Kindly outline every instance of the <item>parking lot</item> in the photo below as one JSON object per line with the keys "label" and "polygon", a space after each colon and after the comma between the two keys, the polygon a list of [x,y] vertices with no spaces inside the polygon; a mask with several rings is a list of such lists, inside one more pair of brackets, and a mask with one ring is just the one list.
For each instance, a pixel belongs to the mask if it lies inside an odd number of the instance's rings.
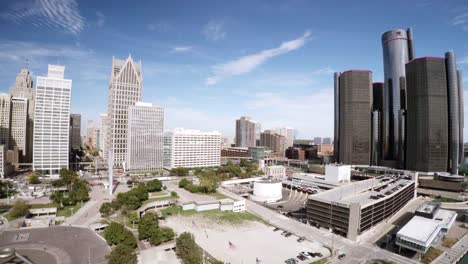
{"label": "parking lot", "polygon": [[317,242],[306,241],[298,242],[299,237],[292,235],[286,236],[285,232],[279,229],[274,232],[275,228],[259,222],[246,222],[239,225],[225,224],[220,224],[204,218],[198,214],[193,216],[175,216],[167,218],[167,225],[171,227],[178,233],[186,231],[193,233],[198,244],[216,258],[225,262],[233,263],[254,263],[258,260],[262,263],[282,263],[291,258],[296,259],[297,263],[310,263],[321,258],[317,254],[314,258],[307,254],[302,262],[298,258],[301,252],[319,253],[323,257],[329,256],[329,251]]}

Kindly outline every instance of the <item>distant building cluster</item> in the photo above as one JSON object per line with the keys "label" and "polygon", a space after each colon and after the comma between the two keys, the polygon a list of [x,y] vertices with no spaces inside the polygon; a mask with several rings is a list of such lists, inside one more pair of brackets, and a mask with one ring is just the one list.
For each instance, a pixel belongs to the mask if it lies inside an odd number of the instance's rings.
{"label": "distant building cluster", "polygon": [[335,125],[334,156],[336,161],[345,164],[368,165],[376,165],[402,169],[430,172],[443,172],[458,173],[458,165],[464,161],[463,138],[463,90],[460,70],[456,69],[455,55],[453,51],[446,52],[445,57],[414,57],[413,34],[411,29],[405,30],[398,29],[385,32],[382,36],[384,74],[385,82],[373,82],[371,70],[350,70],[335,74]]}

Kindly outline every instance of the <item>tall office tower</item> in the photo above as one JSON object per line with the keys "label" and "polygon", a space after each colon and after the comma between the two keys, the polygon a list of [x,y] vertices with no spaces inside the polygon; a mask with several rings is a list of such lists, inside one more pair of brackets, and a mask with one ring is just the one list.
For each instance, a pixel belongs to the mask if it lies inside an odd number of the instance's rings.
{"label": "tall office tower", "polygon": [[93,141],[95,145],[95,147],[98,151],[101,147],[100,136],[100,129],[98,128],[94,128],[93,137]]}
{"label": "tall office tower", "polygon": [[406,65],[408,98],[412,99],[408,100],[407,131],[407,148],[406,169],[421,171],[430,171],[434,172],[447,171],[448,167],[449,153],[449,112],[448,99],[449,93],[448,86],[446,61],[442,58],[426,57],[413,60]]}
{"label": "tall office tower", "polygon": [[284,128],[280,128],[276,129],[277,134],[278,134],[285,137],[286,139],[286,148],[292,147],[294,144],[293,145],[295,135],[295,131],[293,128],[289,127],[282,127]]}
{"label": "tall office tower", "polygon": [[95,148],[95,130],[94,125],[92,120],[88,120],[87,125],[86,136],[85,145],[86,145],[91,148]]}
{"label": "tall office tower", "polygon": [[25,98],[19,98],[13,97],[11,100],[11,123],[9,148],[14,151],[18,150],[17,156],[19,162],[26,162],[27,156],[26,157],[27,143],[27,134],[28,112],[28,100]]}
{"label": "tall office tower", "polygon": [[207,167],[220,166],[221,142],[221,135],[218,131],[204,132],[197,130],[188,130],[179,128],[164,133],[164,148],[163,152],[164,158],[164,167],[168,168],[185,167],[191,168],[196,167]]}
{"label": "tall office tower", "polygon": [[383,103],[384,98],[383,94],[384,88],[384,83],[380,82],[373,83],[372,94],[372,130],[371,161],[371,165],[378,165],[382,155],[381,151],[382,143],[382,125]]}
{"label": "tall office tower", "polygon": [[106,132],[106,150],[105,154],[106,156],[108,151],[112,151],[114,162],[114,166],[121,167],[126,158],[127,144],[127,131],[128,115],[127,117],[128,106],[135,105],[135,103],[141,101],[142,89],[142,83],[141,62],[137,63],[129,56],[126,60],[122,60],[113,58],[112,65],[111,79],[109,84],[108,117]]}
{"label": "tall office tower", "polygon": [[49,175],[53,177],[58,177],[59,170],[62,168],[68,168],[69,164],[69,145],[70,105],[72,80],[64,79],[65,66],[48,65],[48,77],[37,77],[36,88],[36,94],[34,118],[33,160],[33,169],[44,171]]}
{"label": "tall office tower", "polygon": [[103,154],[107,152],[105,146],[108,125],[107,124],[107,113],[103,113],[101,114],[100,115],[101,123],[100,130],[100,146],[99,151],[102,151]]}
{"label": "tall office tower", "polygon": [[322,138],[320,137],[314,137],[313,141],[315,145],[319,145],[322,144]]}
{"label": "tall office tower", "polygon": [[339,130],[340,132],[339,123],[339,115],[340,111],[339,106],[340,108],[339,93],[339,79],[340,73],[335,71],[334,76],[334,143],[334,157],[336,162],[340,162],[339,151]]}
{"label": "tall office tower", "polygon": [[328,145],[332,144],[332,141],[330,137],[324,137],[322,141],[322,144],[327,144]]}
{"label": "tall office tower", "polygon": [[157,106],[154,106],[150,103],[137,102],[135,106],[129,106],[128,111],[128,144],[127,157],[125,165],[125,169],[129,171],[142,171],[159,170],[163,168],[163,153],[164,133],[163,129],[164,121],[164,112],[162,108]]}
{"label": "tall office tower", "polygon": [[6,159],[6,155],[7,147],[4,145],[0,145],[0,178],[3,180],[6,174],[7,164]]}
{"label": "tall office tower", "polygon": [[461,70],[457,70],[457,82],[459,93],[459,97],[458,95],[459,101],[459,119],[460,123],[459,128],[459,164],[463,164],[464,162],[464,110],[464,91],[462,78],[462,74]]}
{"label": "tall office tower", "polygon": [[33,135],[33,131],[34,125],[33,126],[34,114],[34,105],[35,91],[33,88],[33,80],[31,75],[28,69],[23,68],[17,76],[16,81],[14,86],[10,88],[10,93],[13,97],[22,98],[26,98],[28,101],[28,107],[27,112],[28,114],[26,134],[26,149],[24,154],[24,158],[23,162],[32,162]]}
{"label": "tall office tower", "polygon": [[70,148],[73,150],[80,150],[81,146],[81,115],[79,114],[70,114]]}
{"label": "tall office tower", "polygon": [[256,146],[256,140],[258,137],[259,130],[260,124],[252,120],[251,117],[244,116],[237,120],[236,121],[236,147],[243,147],[245,148],[252,147]]}
{"label": "tall office tower", "polygon": [[372,72],[365,70],[350,70],[342,73],[339,77],[339,131],[339,162],[346,164],[357,164],[366,165],[370,164],[371,142],[371,121],[372,99]]}
{"label": "tall office tower", "polygon": [[382,156],[383,160],[391,160],[396,161],[398,167],[402,167],[405,145],[404,138],[401,132],[405,131],[403,119],[405,114],[407,100],[406,97],[405,64],[414,58],[413,38],[412,30],[410,27],[408,30],[398,29],[385,32],[382,36],[383,55],[384,63],[384,95],[382,120],[383,132],[382,137],[383,141]]}
{"label": "tall office tower", "polygon": [[445,58],[447,77],[447,86],[448,90],[447,94],[448,98],[448,109],[449,143],[449,156],[448,171],[453,174],[458,174],[458,170],[460,150],[460,139],[463,137],[460,137],[460,126],[464,124],[460,120],[460,101],[459,96],[463,95],[463,91],[460,90],[459,83],[460,80],[457,72],[456,65],[455,53],[453,51],[445,52]]}
{"label": "tall office tower", "polygon": [[277,153],[280,157],[284,157],[287,148],[286,146],[287,138],[284,136],[277,134],[276,131],[272,130],[265,130],[262,134],[261,132],[260,145],[269,148],[273,151]]}
{"label": "tall office tower", "polygon": [[11,113],[11,97],[10,95],[5,93],[1,93],[0,96],[0,145],[4,145],[8,147],[9,145],[10,136],[11,120],[10,121]]}

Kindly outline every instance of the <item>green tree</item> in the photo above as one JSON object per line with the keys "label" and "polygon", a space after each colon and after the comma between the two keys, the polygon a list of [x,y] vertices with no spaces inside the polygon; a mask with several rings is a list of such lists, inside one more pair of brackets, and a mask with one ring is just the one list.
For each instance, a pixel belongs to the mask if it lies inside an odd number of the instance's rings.
{"label": "green tree", "polygon": [[99,211],[102,215],[103,216],[107,217],[108,216],[112,213],[113,209],[111,203],[107,202],[106,202],[102,204],[99,210]]}
{"label": "green tree", "polygon": [[137,211],[131,211],[128,216],[129,217],[129,221],[133,224],[138,224],[140,219],[138,216],[138,215]]}
{"label": "green tree", "polygon": [[93,150],[92,152],[91,150],[91,155],[95,156],[93,157],[99,156],[99,151],[97,150]]}
{"label": "green tree", "polygon": [[171,191],[171,196],[174,197],[178,197],[178,195],[175,191]]}
{"label": "green tree", "polygon": [[187,232],[183,232],[176,240],[176,252],[177,256],[181,259],[183,264],[198,264],[202,263],[202,253],[200,249],[195,242],[195,241],[192,234]]}
{"label": "green tree", "polygon": [[124,245],[134,249],[138,246],[136,240],[131,232],[124,227],[123,225],[118,223],[112,222],[112,223],[108,225],[104,232],[104,237],[109,245]]}
{"label": "green tree", "polygon": [[39,175],[35,174],[33,174],[29,176],[29,183],[32,184],[40,184],[41,182],[39,178]]}
{"label": "green tree", "polygon": [[144,240],[148,239],[154,235],[155,229],[157,229],[159,225],[158,219],[158,215],[156,213],[152,212],[146,212],[140,219],[138,226],[139,240]]}
{"label": "green tree", "polygon": [[11,182],[7,181],[0,181],[0,199],[5,198],[7,198],[7,194],[9,196],[14,193],[13,184]]}
{"label": "green tree", "polygon": [[108,261],[108,264],[136,264],[137,262],[137,258],[133,248],[130,247],[122,244],[120,244],[115,247],[107,257]]}
{"label": "green tree", "polygon": [[146,186],[146,190],[149,192],[158,192],[162,190],[162,182],[157,179],[147,182]]}
{"label": "green tree", "polygon": [[171,174],[173,174],[179,176],[187,176],[189,172],[189,169],[188,168],[180,167],[176,167],[178,168],[174,168],[171,170]]}
{"label": "green tree", "polygon": [[191,185],[191,182],[184,178],[185,179],[180,180],[178,185],[180,189],[181,188],[184,188],[189,185]]}
{"label": "green tree", "polygon": [[15,202],[9,213],[10,216],[14,218],[21,217],[25,216],[29,214],[29,211],[30,205],[25,202],[25,201],[20,199]]}
{"label": "green tree", "polygon": [[166,242],[171,240],[174,239],[175,235],[174,230],[168,227],[160,227],[159,230],[159,232],[162,242]]}

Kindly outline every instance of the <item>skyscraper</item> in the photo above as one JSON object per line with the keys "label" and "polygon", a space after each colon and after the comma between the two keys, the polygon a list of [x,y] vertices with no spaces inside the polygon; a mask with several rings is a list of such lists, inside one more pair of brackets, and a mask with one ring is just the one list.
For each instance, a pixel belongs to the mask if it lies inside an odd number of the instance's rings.
{"label": "skyscraper", "polygon": [[383,132],[382,137],[383,141],[382,148],[383,159],[396,161],[400,168],[404,159],[404,153],[405,146],[404,137],[402,134],[405,130],[402,117],[406,108],[406,96],[405,63],[413,59],[414,54],[412,30],[395,29],[385,32],[382,36],[383,55],[384,63],[384,95],[382,120]]}
{"label": "skyscraper", "polygon": [[21,98],[13,97],[11,100],[11,116],[10,143],[10,149],[14,151],[18,150],[17,157],[20,162],[26,162],[27,156],[26,157],[27,145],[27,134],[28,112],[28,100],[25,98]]}
{"label": "skyscraper", "polygon": [[100,146],[99,151],[102,151],[103,155],[105,153],[107,153],[105,146],[106,146],[105,142],[106,142],[107,131],[108,127],[107,120],[107,113],[104,113],[100,114],[101,121],[100,124]]}
{"label": "skyscraper", "polygon": [[4,145],[8,147],[9,145],[10,135],[10,131],[11,101],[11,97],[10,95],[5,93],[1,93],[0,96],[0,145]]}
{"label": "skyscraper", "polygon": [[148,103],[137,102],[135,106],[129,106],[128,111],[128,147],[126,163],[125,164],[126,170],[133,171],[140,171],[159,170],[163,168],[163,153],[164,133],[163,129],[164,121],[164,113],[162,108]]}
{"label": "skyscraper", "polygon": [[379,165],[379,163],[382,158],[381,148],[382,146],[382,118],[383,112],[384,90],[384,83],[380,82],[374,82],[372,90],[372,103],[373,101],[372,108],[372,129],[371,162],[372,165]]}
{"label": "skyscraper", "polygon": [[236,121],[236,147],[243,147],[245,148],[252,147],[256,146],[256,140],[258,137],[258,132],[260,124],[252,120],[251,117],[244,116],[237,120]]}
{"label": "skyscraper", "polygon": [[142,88],[142,83],[141,62],[137,63],[129,56],[126,60],[122,60],[113,58],[111,77],[109,88],[108,111],[108,116],[106,142],[106,149],[105,156],[107,155],[107,151],[113,151],[114,166],[121,167],[126,158],[127,147],[128,111],[128,107],[141,100]]}
{"label": "skyscraper", "polygon": [[284,136],[280,135],[274,130],[265,130],[262,134],[261,132],[260,141],[260,146],[268,147],[269,148],[273,151],[277,153],[280,157],[284,157],[285,156],[287,147],[286,146],[287,138]]}
{"label": "skyscraper", "polygon": [[80,150],[81,146],[81,115],[79,114],[70,114],[70,148],[73,150]]}
{"label": "skyscraper", "polygon": [[315,145],[319,145],[322,144],[322,138],[320,137],[314,137],[313,141]]}
{"label": "skyscraper", "polygon": [[72,80],[64,79],[65,66],[48,65],[48,77],[37,77],[36,90],[36,99],[34,117],[33,159],[33,169],[45,171],[50,176],[58,177],[59,170],[62,168],[68,168],[69,155],[70,105]]}
{"label": "skyscraper", "polygon": [[91,148],[95,148],[96,147],[95,142],[95,130],[93,120],[88,120],[87,124],[86,133],[85,145]]}
{"label": "skyscraper", "polygon": [[339,111],[339,162],[346,164],[357,164],[366,165],[370,164],[371,140],[371,120],[372,98],[372,72],[365,70],[351,70],[341,73],[334,81],[338,81]]}
{"label": "skyscraper", "polygon": [[[16,81],[14,86],[10,88],[10,93],[12,97],[21,98],[27,99],[27,115],[28,113],[26,128],[26,144],[25,142],[26,149],[23,155],[24,157],[23,162],[28,162],[32,161],[33,135],[33,131],[34,127],[33,123],[34,117],[34,105],[35,91],[33,88],[33,82],[32,77],[28,69],[23,68],[17,76]],[[12,116],[12,119],[16,119],[17,117]]]}
{"label": "skyscraper", "polygon": [[286,148],[292,147],[294,145],[295,131],[293,128],[289,127],[282,127],[284,128],[280,128],[276,129],[277,134],[278,134],[285,137],[286,139]]}

